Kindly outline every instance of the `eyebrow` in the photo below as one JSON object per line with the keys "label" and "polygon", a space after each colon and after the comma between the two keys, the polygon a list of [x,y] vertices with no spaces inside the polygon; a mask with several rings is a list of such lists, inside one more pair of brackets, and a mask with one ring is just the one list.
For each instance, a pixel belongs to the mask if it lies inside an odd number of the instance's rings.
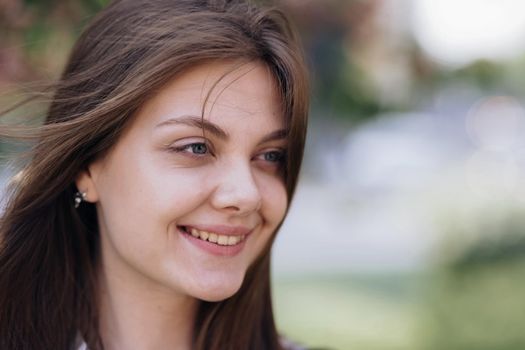
{"label": "eyebrow", "polygon": [[222,139],[226,139],[229,137],[228,133],[221,128],[217,125],[208,121],[203,118],[199,116],[186,115],[180,117],[168,119],[156,125],[155,128],[171,125],[187,125],[193,127],[199,128],[209,132]]}
{"label": "eyebrow", "polygon": [[286,139],[288,135],[288,131],[285,129],[280,129],[275,131],[274,131],[263,137],[261,141],[260,140],[260,144],[268,142],[273,141],[279,140]]}
{"label": "eyebrow", "polygon": [[[158,128],[171,125],[185,125],[202,129],[209,132],[222,139],[228,139],[229,135],[227,132],[217,125],[199,116],[188,115],[184,115],[184,116],[173,118],[168,119],[156,125],[155,128]],[[286,139],[288,135],[288,131],[285,129],[278,129],[264,136],[259,143],[263,143],[277,140]]]}

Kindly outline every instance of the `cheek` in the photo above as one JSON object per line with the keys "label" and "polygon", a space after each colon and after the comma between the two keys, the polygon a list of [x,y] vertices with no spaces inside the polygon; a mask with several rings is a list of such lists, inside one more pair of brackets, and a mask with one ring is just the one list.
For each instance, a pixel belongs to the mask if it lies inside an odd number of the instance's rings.
{"label": "cheek", "polygon": [[263,200],[263,209],[265,218],[271,226],[275,229],[281,222],[284,218],[286,211],[288,203],[287,202],[287,195],[286,190],[284,184],[280,181],[275,180],[262,187],[261,191]]}
{"label": "cheek", "polygon": [[212,173],[209,168],[203,167],[198,169],[192,168],[159,167],[157,170],[147,176],[148,180],[148,193],[143,193],[143,198],[149,197],[151,202],[151,210],[155,211],[158,215],[162,215],[162,220],[164,224],[168,224],[175,220],[192,212],[205,204],[209,199],[212,189],[212,182],[210,178]]}
{"label": "cheek", "polygon": [[114,159],[108,163],[107,167],[101,175],[98,188],[100,193],[100,205],[108,226],[116,232],[133,232],[139,230],[165,230],[174,219],[189,212],[199,205],[206,196],[202,184],[205,180],[202,173],[191,169],[176,168],[157,162],[151,156],[143,157],[135,156],[131,162],[129,158]]}

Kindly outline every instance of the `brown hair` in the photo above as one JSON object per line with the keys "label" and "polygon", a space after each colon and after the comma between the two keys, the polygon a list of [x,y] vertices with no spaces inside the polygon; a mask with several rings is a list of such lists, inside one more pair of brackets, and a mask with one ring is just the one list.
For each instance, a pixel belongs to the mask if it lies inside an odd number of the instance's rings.
{"label": "brown hair", "polygon": [[[77,41],[64,72],[56,88],[45,122],[33,136],[36,141],[30,152],[30,158],[11,190],[0,225],[0,349],[71,349],[79,332],[92,350],[104,348],[98,331],[96,290],[99,243],[97,218],[94,205],[86,204],[74,209],[75,178],[81,170],[110,149],[139,107],[166,83],[191,66],[211,60],[262,61],[273,75],[281,97],[288,132],[289,146],[285,169],[285,182],[290,202],[295,188],[304,148],[308,105],[308,85],[300,47],[287,19],[279,10],[239,0],[116,0],[98,14]],[[249,269],[240,290],[232,297],[220,302],[201,302],[194,328],[193,349],[280,349],[271,306],[269,245]],[[5,126],[2,135],[14,135]]]}

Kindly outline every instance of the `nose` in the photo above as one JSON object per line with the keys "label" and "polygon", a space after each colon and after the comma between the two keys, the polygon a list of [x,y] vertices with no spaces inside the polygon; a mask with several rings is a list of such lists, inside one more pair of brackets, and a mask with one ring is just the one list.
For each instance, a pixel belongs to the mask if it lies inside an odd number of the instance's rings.
{"label": "nose", "polygon": [[217,185],[211,199],[212,205],[217,209],[223,211],[227,211],[235,215],[244,216],[260,209],[262,202],[261,192],[257,183],[250,165],[243,162],[232,163],[222,166],[220,174],[215,173]]}

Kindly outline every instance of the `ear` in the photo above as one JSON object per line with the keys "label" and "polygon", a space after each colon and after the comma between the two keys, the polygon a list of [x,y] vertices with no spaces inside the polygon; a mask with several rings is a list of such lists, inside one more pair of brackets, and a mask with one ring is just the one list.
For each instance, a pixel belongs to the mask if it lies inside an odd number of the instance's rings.
{"label": "ear", "polygon": [[99,196],[96,187],[92,174],[89,168],[85,168],[84,170],[80,171],[75,180],[76,186],[79,192],[86,193],[84,200],[91,203],[95,203],[99,200]]}

